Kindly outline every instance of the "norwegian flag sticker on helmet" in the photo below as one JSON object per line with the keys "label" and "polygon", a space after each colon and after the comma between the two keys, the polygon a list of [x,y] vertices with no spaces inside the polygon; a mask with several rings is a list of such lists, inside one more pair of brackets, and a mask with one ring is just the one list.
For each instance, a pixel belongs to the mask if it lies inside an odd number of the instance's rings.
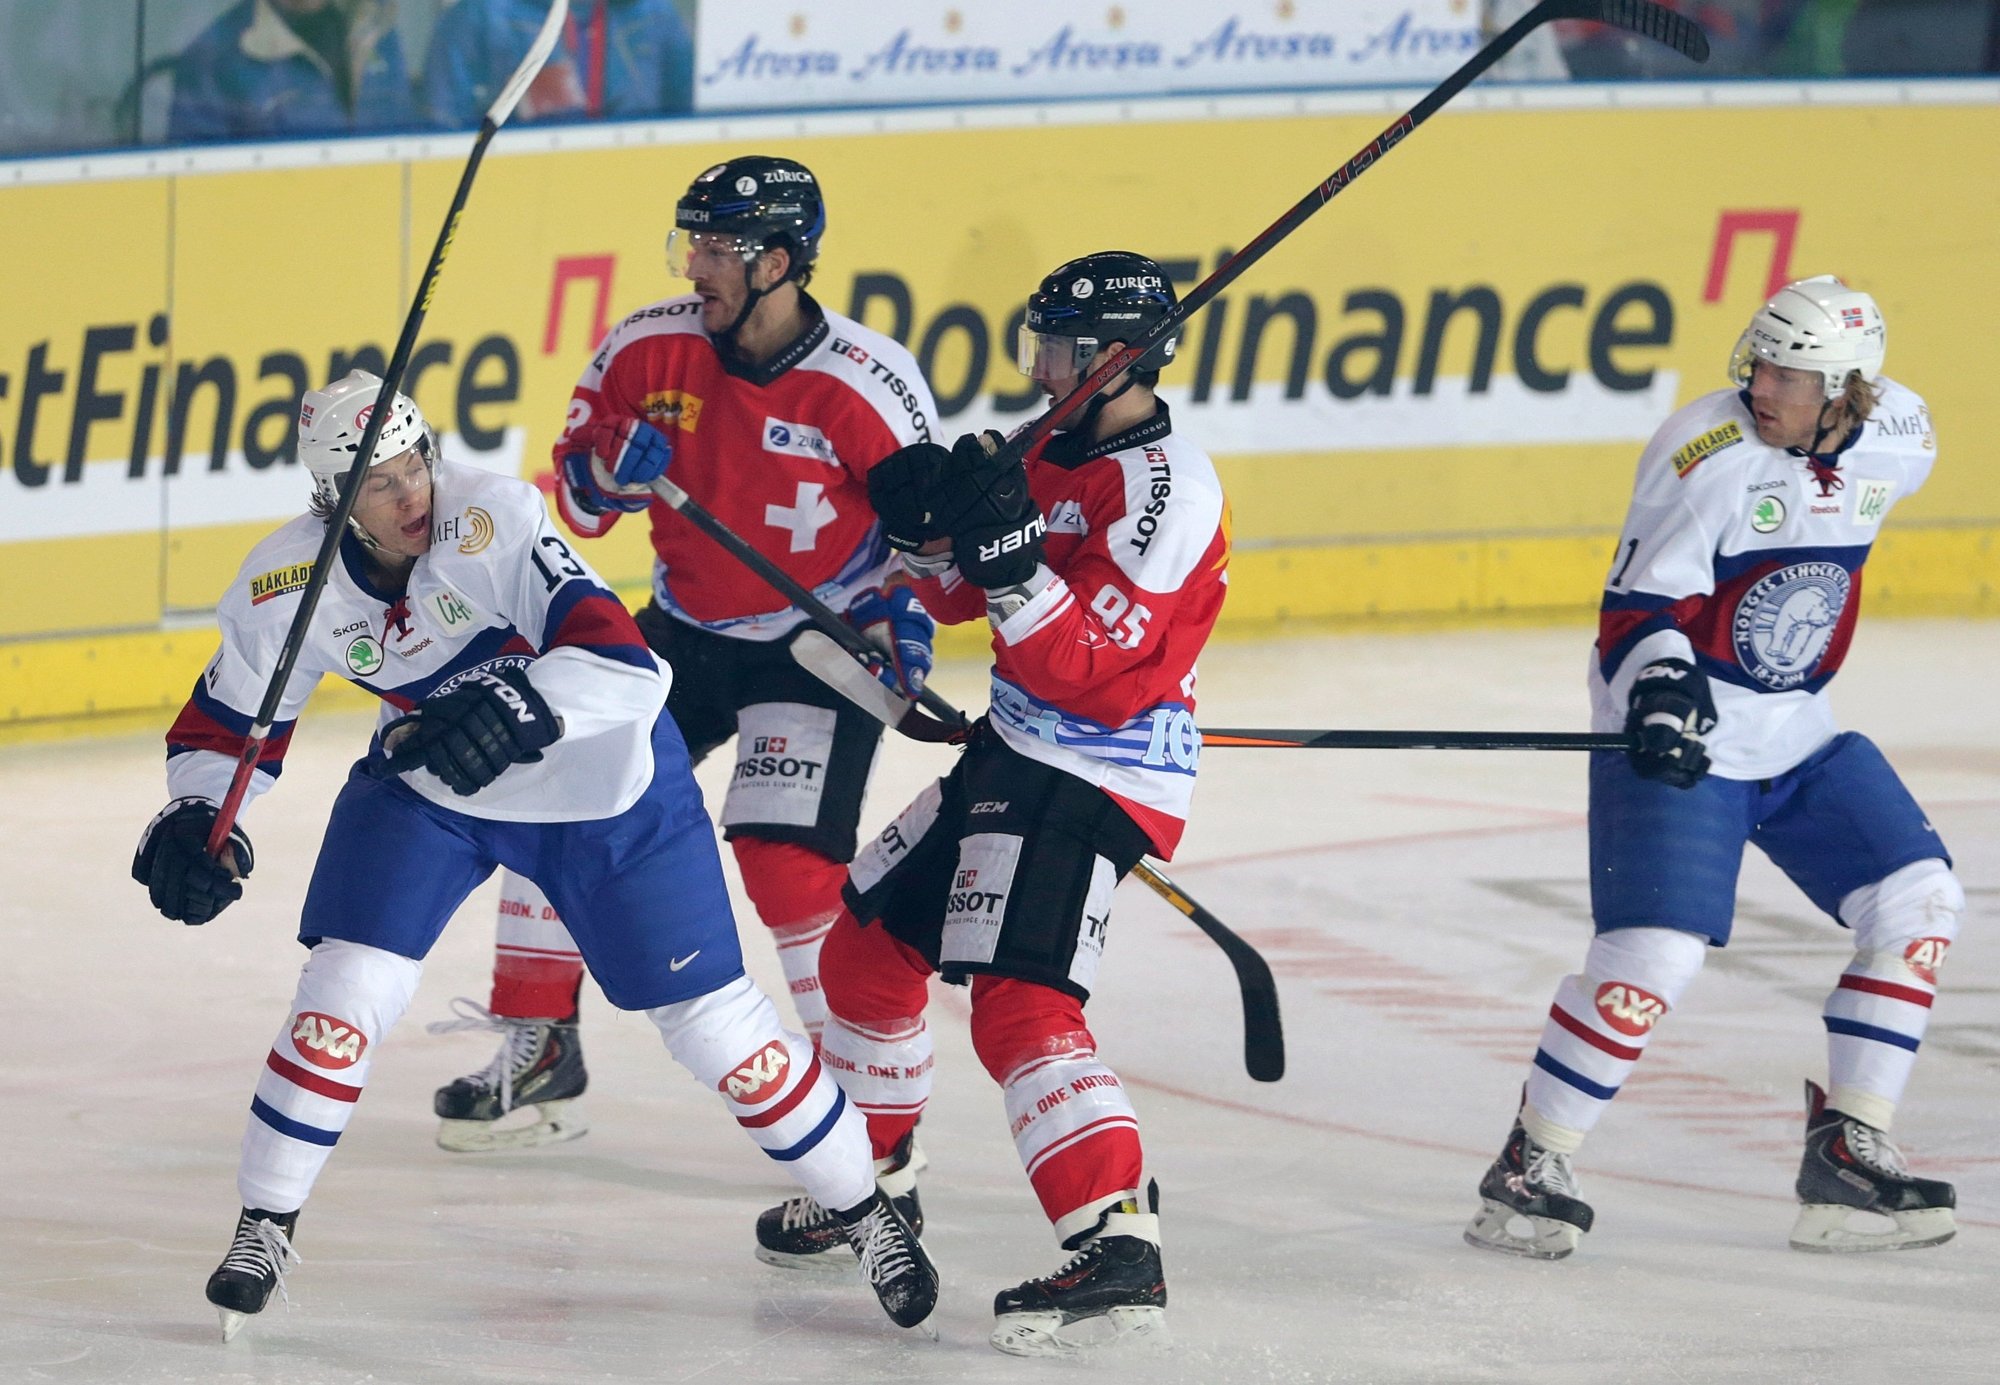
{"label": "norwegian flag sticker on helmet", "polygon": [[1858,328],[1865,326],[1865,312],[1858,306],[1847,306],[1840,310],[1841,323],[1843,327]]}

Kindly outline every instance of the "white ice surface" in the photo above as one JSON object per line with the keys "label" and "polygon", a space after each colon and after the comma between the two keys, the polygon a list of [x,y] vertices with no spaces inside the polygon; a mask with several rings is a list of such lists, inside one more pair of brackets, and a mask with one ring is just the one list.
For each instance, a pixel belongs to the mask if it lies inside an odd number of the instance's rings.
{"label": "white ice surface", "polygon": [[[355,714],[306,722],[279,785],[249,820],[260,862],[244,902],[199,931],[160,920],[126,872],[135,834],[163,799],[157,736],[0,751],[0,1381],[607,1381],[1578,1382],[1988,1381],[2000,1377],[2000,956],[1992,937],[2000,879],[2000,754],[1994,735],[2000,624],[1924,622],[1866,625],[1835,695],[1844,721],[1882,743],[1954,849],[1972,903],[1896,1133],[1919,1170],[1958,1183],[1961,1235],[1947,1247],[1894,1254],[1809,1256],[1787,1250],[1804,1078],[1825,1076],[1819,1004],[1849,955],[1842,935],[1753,852],[1733,944],[1709,965],[1577,1162],[1599,1225],[1569,1262],[1532,1264],[1463,1246],[1477,1179],[1504,1134],[1552,989],[1586,946],[1582,757],[1556,753],[1209,751],[1175,879],[1268,954],[1280,980],[1291,1066],[1274,1087],[1243,1075],[1236,990],[1220,952],[1137,884],[1122,889],[1092,1026],[1134,1095],[1163,1202],[1174,1349],[1158,1357],[1022,1363],[987,1347],[991,1294],[1061,1260],[1014,1157],[998,1095],[969,1050],[960,995],[938,988],[938,1090],[924,1124],[928,1242],[945,1277],[936,1344],[891,1329],[856,1279],[799,1280],[751,1259],[751,1221],[788,1186],[707,1094],[671,1064],[648,1022],[586,1001],[592,1133],[557,1149],[498,1156],[449,1156],[432,1145],[431,1090],[491,1056],[486,1036],[424,1034],[456,993],[485,998],[494,894],[482,888],[448,931],[301,1223],[292,1308],[276,1303],[226,1347],[200,1291],[234,1224],[234,1162],[250,1091],[303,956],[290,936],[330,800],[367,727]],[[1587,628],[1350,636],[1214,648],[1203,661],[1202,719],[1214,725],[1581,729]],[[951,753],[898,741],[886,750],[867,823],[883,822]],[[777,990],[773,950],[752,922],[746,946],[754,976]],[[976,697],[981,671],[952,666],[938,680],[947,696]],[[713,802],[725,765],[701,771]]]}

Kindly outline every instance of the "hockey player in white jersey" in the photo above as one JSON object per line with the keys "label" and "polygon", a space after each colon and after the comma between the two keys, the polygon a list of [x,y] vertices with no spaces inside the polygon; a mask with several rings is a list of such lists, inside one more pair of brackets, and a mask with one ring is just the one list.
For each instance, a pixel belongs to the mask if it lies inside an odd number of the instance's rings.
{"label": "hockey player in white jersey", "polygon": [[[746,978],[714,839],[676,724],[663,712],[668,676],[619,602],[555,531],[533,485],[441,462],[435,437],[408,398],[395,396],[248,797],[268,789],[281,768],[294,717],[324,672],[343,676],[384,700],[381,725],[337,798],[303,907],[299,938],[310,949],[297,992],[258,1077],[238,1169],[242,1208],[227,1255],[206,1286],[229,1338],[284,1285],[299,1209],[348,1122],[386,1036],[411,1001],[426,953],[466,895],[502,863],[534,880],[561,909],[587,965],[614,1006],[647,1013],[676,1061],[715,1092],[758,1146],[820,1201],[842,1208],[841,1227],[890,1317],[904,1327],[922,1321],[936,1298],[936,1277],[909,1227],[875,1186],[865,1121],[827,1074],[809,1040],[784,1028],[771,1002]],[[205,843],[382,383],[360,371],[302,399],[298,447],[315,486],[312,509],[257,545],[218,607],[222,642],[168,736],[169,805],[145,828],[132,870],[166,916],[200,925],[238,897],[253,860],[244,826],[232,830],[227,865],[207,855]]]}
{"label": "hockey player in white jersey", "polygon": [[1855,953],[1824,1004],[1829,1084],[1807,1083],[1807,1126],[1791,1245],[1812,1252],[1933,1246],[1955,1234],[1951,1185],[1912,1176],[1888,1132],[1926,1028],[1942,965],[1965,903],[1943,842],[1878,749],[1864,736],[1836,729],[1825,689],[1846,656],[1859,608],[1864,565],[1886,515],[1929,477],[1936,442],[1924,400],[1882,374],[1886,328],[1873,298],[1825,275],[1784,286],[1753,317],[1730,362],[1731,383],[1673,414],[1646,447],[1607,585],[1590,677],[1594,729],[1637,736],[1630,754],[1595,753],[1590,769],[1589,843],[1594,938],[1580,972],[1559,985],[1508,1142],[1480,1185],[1482,1206],[1465,1235],[1475,1245],[1546,1259],[1569,1255],[1594,1218],[1576,1187],[1570,1161],[1699,969],[1707,948],[1728,943],[1743,845],[1754,843],[1852,937]]}

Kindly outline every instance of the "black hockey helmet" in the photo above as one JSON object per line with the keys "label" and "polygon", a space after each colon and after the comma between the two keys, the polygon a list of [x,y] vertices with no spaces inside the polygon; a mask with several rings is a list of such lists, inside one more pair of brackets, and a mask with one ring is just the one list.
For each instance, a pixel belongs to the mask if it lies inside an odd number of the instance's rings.
{"label": "black hockey helmet", "polygon": [[[1030,297],[1017,344],[1017,365],[1023,374],[1035,375],[1038,362],[1047,361],[1049,351],[1066,351],[1078,372],[1103,343],[1114,340],[1129,343],[1172,310],[1178,300],[1170,281],[1155,260],[1130,251],[1102,251],[1076,258],[1053,270]],[[1180,333],[1177,328],[1134,363],[1132,370],[1156,372],[1173,360]]]}
{"label": "black hockey helmet", "polygon": [[773,156],[747,154],[713,166],[696,177],[676,205],[674,233],[669,237],[669,258],[677,273],[684,273],[684,264],[676,252],[694,235],[737,236],[747,257],[766,248],[783,247],[791,258],[787,279],[804,277],[817,256],[819,241],[825,227],[825,208],[819,185],[813,173],[794,160]]}

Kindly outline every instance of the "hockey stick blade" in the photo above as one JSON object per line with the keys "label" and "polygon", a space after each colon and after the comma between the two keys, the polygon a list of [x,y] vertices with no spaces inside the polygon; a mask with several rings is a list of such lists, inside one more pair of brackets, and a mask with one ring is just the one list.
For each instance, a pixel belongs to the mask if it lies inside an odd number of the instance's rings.
{"label": "hockey stick blade", "polygon": [[1706,62],[1710,53],[1707,36],[1697,23],[1653,0],[1586,0],[1575,7],[1575,17],[1596,20],[1642,35],[1673,49],[1696,62]]}
{"label": "hockey stick blade", "polygon": [[794,637],[789,650],[796,664],[877,720],[914,740],[936,743],[956,743],[964,740],[969,728],[963,724],[953,725],[928,714],[914,703],[883,684],[858,658],[819,630],[807,628]]}
{"label": "hockey stick blade", "polygon": [[1220,947],[1235,972],[1242,1001],[1244,1021],[1244,1060],[1247,1073],[1258,1082],[1277,1082],[1285,1072],[1285,1054],[1280,1009],[1273,975],[1261,952],[1168,882],[1149,862],[1141,860],[1131,873],[1190,921]]}

